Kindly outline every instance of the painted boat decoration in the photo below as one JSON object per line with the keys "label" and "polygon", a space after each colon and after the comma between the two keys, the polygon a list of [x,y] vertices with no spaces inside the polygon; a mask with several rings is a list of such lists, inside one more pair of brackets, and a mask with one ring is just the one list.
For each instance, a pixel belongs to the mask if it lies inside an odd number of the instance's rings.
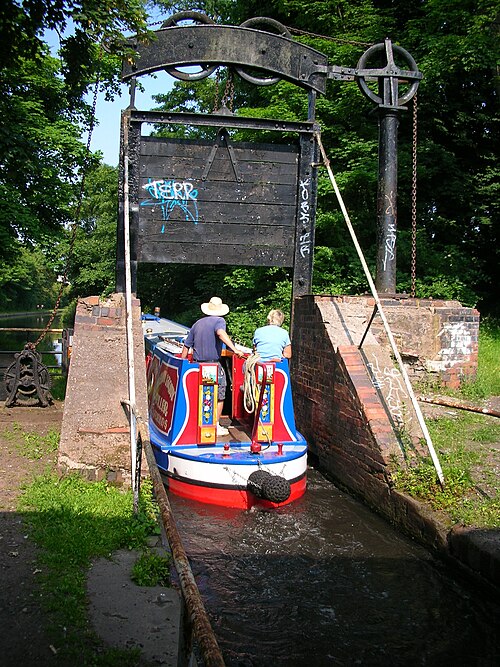
{"label": "painted boat decoration", "polygon": [[[221,362],[225,367],[228,380],[222,423],[228,420],[228,436],[217,436],[216,422],[217,390],[217,363],[199,363],[179,357],[189,328],[163,318],[144,314],[143,319],[146,353],[150,437],[157,464],[166,485],[172,493],[195,501],[247,510],[253,506],[272,508],[292,503],[306,492],[307,443],[296,429],[288,364],[286,359],[279,362],[258,362],[246,371],[244,365],[252,350],[239,347],[246,353],[243,359],[224,349]],[[248,401],[249,377],[253,396],[254,410],[249,412],[252,396]]]}

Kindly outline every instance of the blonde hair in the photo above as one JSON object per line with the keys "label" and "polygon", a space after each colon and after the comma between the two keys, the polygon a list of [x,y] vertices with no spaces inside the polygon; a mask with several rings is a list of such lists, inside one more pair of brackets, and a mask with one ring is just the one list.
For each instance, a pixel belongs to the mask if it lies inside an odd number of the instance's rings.
{"label": "blonde hair", "polygon": [[272,309],[268,314],[267,321],[269,325],[274,325],[281,326],[284,321],[284,313],[280,310],[276,309]]}

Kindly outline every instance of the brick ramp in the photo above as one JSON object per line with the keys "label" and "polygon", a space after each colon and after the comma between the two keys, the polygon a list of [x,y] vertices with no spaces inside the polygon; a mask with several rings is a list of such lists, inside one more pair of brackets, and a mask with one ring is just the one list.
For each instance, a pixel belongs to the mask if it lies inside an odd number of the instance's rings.
{"label": "brick ramp", "polygon": [[[58,460],[59,469],[63,472],[77,471],[89,480],[106,479],[111,482],[130,484],[130,436],[128,415],[120,401],[128,398],[128,365],[126,330],[125,295],[117,292],[104,301],[95,295],[78,300],[75,320],[73,342],[64,409]],[[147,419],[147,401],[143,338],[140,301],[133,299],[134,363],[136,387],[136,402],[140,415]]]}

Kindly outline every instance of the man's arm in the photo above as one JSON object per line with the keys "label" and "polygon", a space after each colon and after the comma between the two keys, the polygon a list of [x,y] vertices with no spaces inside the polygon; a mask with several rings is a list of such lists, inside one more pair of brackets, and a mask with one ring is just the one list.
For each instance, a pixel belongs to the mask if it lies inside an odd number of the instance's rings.
{"label": "man's arm", "polygon": [[292,357],[292,349],[291,344],[289,344],[285,346],[283,350],[283,357],[289,359]]}
{"label": "man's arm", "polygon": [[190,348],[185,345],[183,345],[181,356],[182,359],[186,359],[188,357],[189,349]]}
{"label": "man's arm", "polygon": [[243,356],[243,352],[236,349],[235,345],[233,343],[225,330],[220,328],[215,331],[217,335],[226,346],[231,350],[238,356]]}

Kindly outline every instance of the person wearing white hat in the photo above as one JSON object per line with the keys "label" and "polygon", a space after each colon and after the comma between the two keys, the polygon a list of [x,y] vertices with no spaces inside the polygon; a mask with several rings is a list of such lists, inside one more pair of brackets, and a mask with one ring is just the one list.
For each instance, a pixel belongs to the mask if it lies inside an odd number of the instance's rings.
{"label": "person wearing white hat", "polygon": [[193,360],[197,362],[215,362],[219,363],[218,379],[217,436],[223,436],[228,435],[229,431],[219,423],[222,412],[227,383],[225,373],[220,361],[223,343],[238,356],[243,356],[243,352],[237,350],[226,331],[226,324],[224,317],[229,311],[229,307],[218,297],[212,297],[209,302],[201,303],[201,309],[205,316],[197,320],[192,326],[184,342],[181,357],[186,359],[191,348],[193,352]]}

